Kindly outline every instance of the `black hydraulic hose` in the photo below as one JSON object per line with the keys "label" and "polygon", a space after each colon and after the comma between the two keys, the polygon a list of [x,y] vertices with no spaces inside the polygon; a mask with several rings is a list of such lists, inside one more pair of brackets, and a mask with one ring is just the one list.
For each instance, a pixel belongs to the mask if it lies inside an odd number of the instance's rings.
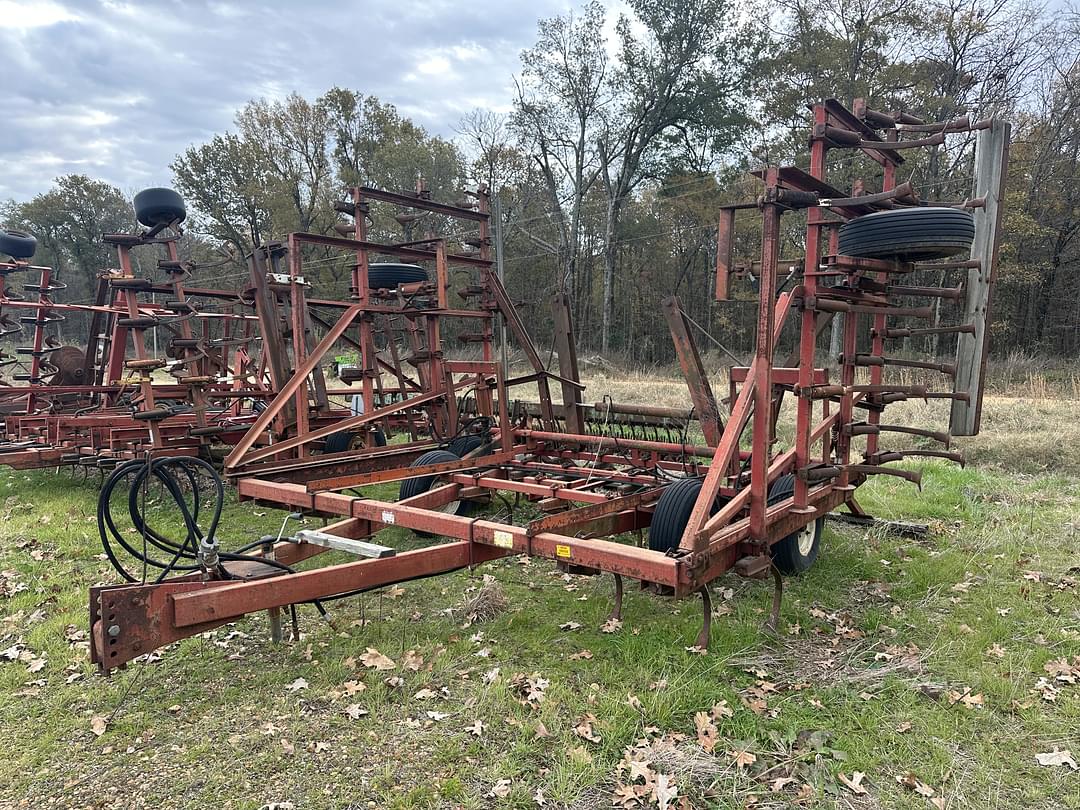
{"label": "black hydraulic hose", "polygon": [[[199,569],[197,557],[198,546],[205,536],[213,537],[220,519],[224,498],[224,486],[212,466],[204,460],[191,457],[165,457],[146,461],[133,459],[118,467],[107,479],[99,497],[97,512],[99,533],[105,553],[116,571],[130,583],[142,579],[129,572],[118,556],[114,543],[145,567],[162,570],[161,580],[172,571],[190,571]],[[178,507],[184,523],[185,537],[180,543],[164,535],[148,525],[139,496],[151,476],[160,482]],[[123,482],[128,486],[128,509],[129,515],[144,548],[134,546],[116,525],[111,506],[112,496]],[[214,506],[211,520],[204,535],[198,524],[203,496],[198,477],[200,471],[207,473],[213,482]],[[177,472],[185,479],[190,489],[190,505],[177,478]],[[150,554],[151,547],[169,556],[165,562]]]}
{"label": "black hydraulic hose", "polygon": [[[202,569],[203,564],[199,557],[199,547],[204,538],[214,538],[224,505],[224,486],[216,470],[206,460],[185,456],[129,461],[114,470],[105,483],[99,496],[97,514],[99,534],[105,554],[116,571],[128,582],[144,582],[148,568],[161,570],[154,582],[162,582],[171,572],[189,572]],[[159,481],[177,507],[183,520],[185,535],[181,542],[171,538],[149,526],[145,512],[145,488],[151,477]],[[239,561],[256,562],[289,573],[297,573],[294,568],[271,558],[243,553],[266,543],[261,540],[245,545],[234,551],[217,551],[219,562],[215,572],[223,579],[233,578],[220,562]],[[112,497],[123,482],[128,488],[128,515],[141,542],[141,547],[132,543],[117,526],[111,508]],[[200,471],[212,481],[213,510],[205,532],[198,526],[205,494],[200,485]],[[143,577],[136,577],[120,560],[117,547],[135,559],[143,569]],[[328,614],[319,600],[310,601],[325,618]],[[160,551],[168,559],[159,559],[150,549]],[[191,495],[185,494],[180,479],[187,483]]]}

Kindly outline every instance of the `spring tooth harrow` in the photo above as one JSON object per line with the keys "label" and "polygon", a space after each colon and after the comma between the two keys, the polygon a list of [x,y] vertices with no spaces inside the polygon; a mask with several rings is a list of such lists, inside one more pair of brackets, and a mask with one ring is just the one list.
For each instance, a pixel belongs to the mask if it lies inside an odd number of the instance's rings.
{"label": "spring tooth harrow", "polygon": [[[677,299],[666,299],[663,308],[689,389],[692,411],[582,402],[568,306],[556,299],[556,342],[561,374],[547,372],[492,267],[487,247],[487,200],[481,191],[474,209],[442,205],[425,198],[357,188],[339,209],[355,217],[351,238],[291,234],[287,241],[290,320],[296,371],[290,378],[273,372],[276,395],[224,462],[242,497],[303,514],[335,518],[327,528],[268,540],[258,557],[222,563],[216,539],[192,527],[177,553],[190,563],[184,576],[91,589],[92,658],[105,672],[161,646],[253,613],[350,594],[518,554],[549,558],[573,572],[614,574],[615,616],[619,616],[625,576],[676,598],[700,593],[705,611],[699,646],[707,646],[710,628],[709,583],[727,571],[775,581],[771,626],[778,621],[783,574],[798,574],[816,560],[825,514],[842,505],[861,516],[854,492],[870,475],[896,475],[918,484],[920,473],[887,465],[915,455],[963,460],[949,449],[950,436],[978,432],[987,318],[996,258],[1009,126],[1000,121],[924,123],[911,117],[828,100],[815,106],[810,168],[772,167],[756,173],[764,188],[756,202],[723,208],[719,222],[715,298],[726,302],[735,279],[753,273],[759,292],[755,351],[748,365],[731,368],[729,410],[722,413]],[[947,133],[977,132],[977,184],[971,200],[925,206],[910,184],[895,182],[906,151],[943,145]],[[364,216],[373,201],[475,221],[480,235],[478,255],[449,253],[445,239],[387,245],[368,242]],[[324,406],[317,369],[341,341],[359,349],[364,409],[321,429],[310,416]],[[349,302],[303,300],[303,243],[356,253],[352,295]],[[312,450],[333,431],[363,429],[406,414],[424,419],[431,438],[384,448],[367,439],[363,446],[320,457]],[[924,430],[882,420],[886,406],[915,397],[951,401],[951,432]],[[853,150],[871,159],[880,191],[867,192],[861,179],[846,194],[827,177],[830,150]],[[434,279],[373,289],[374,253],[434,264]],[[754,210],[761,219],[761,260],[740,271],[732,253],[738,210]],[[936,335],[958,338],[955,363],[886,352],[895,342]],[[781,226],[785,214],[806,212],[805,257],[782,279]],[[498,318],[507,325],[532,366],[531,373],[510,379],[492,351]],[[477,516],[470,509],[505,494],[535,506],[527,522]],[[822,333],[836,316],[843,317],[839,380],[817,365]],[[381,359],[374,338],[400,327],[416,380]],[[394,525],[443,538],[427,548],[403,551],[379,544],[379,532]],[[441,340],[463,322],[480,348],[478,361],[445,357]],[[351,551],[357,561],[299,572],[282,570],[331,548]],[[932,288],[904,283],[921,269],[966,275],[963,286]],[[321,341],[307,341],[306,312],[334,309]],[[393,502],[356,493],[357,488],[400,481],[400,498]],[[958,323],[942,323],[924,300],[956,302]],[[469,271],[457,293],[475,306],[451,307],[453,265]],[[936,375],[941,387],[886,377],[889,371]],[[933,444],[898,450],[882,447],[882,437],[895,435]],[[536,385],[540,402],[511,401],[513,387]],[[778,363],[778,346],[787,326],[795,333],[794,350]],[[386,376],[396,384],[392,403],[375,399]],[[646,547],[621,541],[620,534],[649,532]],[[793,420],[790,444],[778,442],[778,422]],[[550,402],[549,383],[561,385],[564,405]]]}

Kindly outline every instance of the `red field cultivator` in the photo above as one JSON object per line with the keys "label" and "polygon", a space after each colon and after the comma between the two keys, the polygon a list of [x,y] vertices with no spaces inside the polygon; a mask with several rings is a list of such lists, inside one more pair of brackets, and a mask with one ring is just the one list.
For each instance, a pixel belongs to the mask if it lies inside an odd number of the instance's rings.
{"label": "red field cultivator", "polygon": [[[257,339],[254,317],[238,292],[185,286],[193,264],[180,260],[177,243],[185,210],[177,194],[166,189],[149,189],[136,196],[136,212],[147,229],[137,234],[105,234],[102,239],[117,250],[118,268],[100,273],[92,303],[63,303],[53,296],[65,288],[50,268],[29,265],[34,243],[28,239],[22,256],[0,266],[6,281],[17,273],[35,272],[38,282],[22,286],[28,297],[15,293],[6,282],[0,297],[0,326],[3,335],[30,335],[5,363],[17,369],[0,393],[4,435],[0,450],[0,464],[21,468],[74,465],[108,471],[128,458],[207,454],[211,443],[245,435],[255,403],[274,395],[253,373],[252,358]],[[91,323],[85,347],[61,345],[52,329],[72,313],[88,314]],[[145,259],[156,255],[157,280],[135,275],[135,250]],[[163,334],[165,357],[151,355],[150,330]]]}
{"label": "red field cultivator", "polygon": [[[289,294],[296,374],[274,382],[278,394],[224,461],[242,498],[336,521],[319,531],[303,530],[229,553],[185,510],[186,537],[173,541],[149,531],[137,510],[130,516],[161,555],[155,560],[124,546],[159,577],[91,590],[92,655],[103,671],[251,612],[334,598],[519,554],[550,558],[574,573],[614,573],[617,616],[626,576],[676,598],[701,593],[705,612],[699,646],[709,642],[709,583],[726,572],[775,579],[772,625],[778,618],[782,576],[804,572],[819,555],[824,515],[842,505],[860,515],[854,492],[869,476],[885,474],[919,482],[919,473],[888,466],[913,455],[963,460],[948,447],[950,432],[917,429],[883,419],[886,407],[912,398],[951,400],[951,434],[970,435],[978,430],[986,323],[996,255],[1009,126],[998,121],[927,123],[830,100],[816,106],[809,171],[784,166],[756,173],[764,188],[755,202],[722,209],[715,292],[724,301],[733,278],[736,211],[753,211],[761,220],[761,257],[754,273],[759,292],[756,348],[749,366],[731,369],[729,409],[722,413],[677,300],[663,306],[688,385],[692,412],[581,401],[568,308],[556,301],[558,376],[543,367],[487,255],[487,201],[466,209],[360,188],[342,208],[355,216],[351,239],[294,234],[287,241]],[[971,200],[925,204],[897,175],[907,151],[941,146],[950,133],[977,133],[976,184]],[[475,221],[480,235],[477,255],[453,255],[442,240],[394,245],[368,243],[364,230],[365,206],[377,201]],[[299,246],[307,241],[356,254],[353,300],[317,303],[337,317],[318,317],[326,331],[318,343],[305,343],[303,264]],[[342,340],[358,348],[364,407],[346,419],[317,428],[310,415],[322,412],[319,365]],[[875,193],[858,180],[849,194],[832,185],[827,172],[833,150],[854,150],[873,161]],[[373,252],[433,266],[434,276],[373,289]],[[921,360],[889,347],[926,335],[958,336],[955,363]],[[511,378],[494,356],[492,337],[501,319],[532,364],[529,373]],[[805,253],[781,279],[781,227],[785,217],[805,216]],[[416,379],[383,367],[377,342],[400,327]],[[371,429],[393,419],[426,419],[426,428],[399,445],[378,446]],[[838,380],[817,364],[824,329],[838,316],[843,318]],[[379,543],[379,531],[390,525],[441,538],[422,548],[404,551]],[[496,496],[530,501],[528,521],[488,518],[479,509]],[[330,548],[351,552],[357,561],[298,572],[293,566]],[[451,360],[440,340],[455,327],[459,337],[479,346],[478,359]],[[315,445],[342,431],[358,431],[358,446],[319,456]],[[965,278],[960,287],[931,287],[905,283],[922,270]],[[956,323],[945,323],[923,302],[943,300],[956,304]],[[399,481],[398,500],[371,497],[365,487]],[[523,384],[539,387],[539,403],[513,402],[511,390]],[[934,382],[889,381],[894,371],[934,375]],[[917,442],[910,448],[886,449],[880,439],[895,435]],[[777,357],[786,326],[796,335],[790,356]],[[550,402],[548,384],[560,386],[563,405]],[[395,396],[375,399],[385,382]],[[453,292],[470,306],[452,305]]]}

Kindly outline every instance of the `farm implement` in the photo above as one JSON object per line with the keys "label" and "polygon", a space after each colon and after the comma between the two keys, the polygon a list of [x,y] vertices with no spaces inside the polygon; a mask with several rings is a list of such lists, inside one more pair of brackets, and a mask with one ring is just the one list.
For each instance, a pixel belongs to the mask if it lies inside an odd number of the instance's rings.
{"label": "farm implement", "polygon": [[[721,209],[714,294],[721,303],[749,276],[758,290],[756,344],[750,364],[730,369],[727,408],[721,408],[677,298],[662,303],[693,406],[689,411],[582,401],[569,310],[561,296],[554,303],[559,374],[546,370],[493,268],[488,249],[486,198],[467,209],[370,189],[354,189],[339,209],[354,216],[349,238],[293,234],[286,239],[288,300],[292,301],[294,372],[274,379],[275,396],[225,458],[224,470],[244,499],[332,521],[320,530],[285,531],[228,553],[216,537],[222,482],[214,477],[214,520],[199,525],[200,486],[183,484],[203,474],[183,460],[132,461],[123,472],[131,492],[155,476],[180,504],[186,535],[175,540],[150,529],[135,497],[126,499],[138,541],[117,531],[108,498],[102,500],[103,541],[129,584],[91,589],[92,658],[105,672],[164,645],[256,612],[323,602],[516,554],[548,558],[575,574],[613,574],[617,618],[626,577],[663,596],[702,596],[704,620],[697,645],[708,646],[711,616],[709,584],[726,572],[775,582],[770,624],[778,622],[783,576],[805,572],[819,555],[825,515],[841,506],[862,517],[855,493],[871,475],[897,476],[918,485],[920,473],[893,465],[911,457],[964,461],[949,439],[978,432],[1009,126],[999,121],[933,123],[829,100],[815,106],[809,168],[771,167],[754,174],[763,185],[757,200]],[[908,152],[943,147],[949,135],[972,135],[976,141],[976,175],[972,198],[927,204],[910,182],[896,182]],[[445,239],[392,245],[367,242],[365,207],[377,202],[474,221],[479,235],[476,254],[452,254]],[[356,254],[351,300],[324,304],[323,338],[305,344],[303,256],[305,242]],[[320,367],[344,342],[359,350],[364,410],[320,428]],[[950,402],[949,429],[929,430],[885,419],[888,406],[914,399]],[[373,290],[371,253],[434,265],[434,276]],[[760,218],[760,260],[747,266],[735,263],[736,219],[741,210]],[[513,378],[496,358],[492,335],[505,323],[532,369]],[[373,428],[423,410],[428,428],[387,447],[373,441]],[[382,367],[377,342],[400,328],[416,379]],[[391,525],[436,538],[425,547],[403,551],[382,543],[379,531]],[[818,363],[827,329],[840,317],[839,378]],[[912,355],[924,337],[957,341],[954,362]],[[832,154],[862,155],[874,174],[864,180],[829,177],[853,162],[831,159]],[[296,565],[329,549],[349,552],[356,561],[299,571]],[[804,256],[782,261],[783,228],[805,227]],[[448,333],[477,346],[479,359],[452,360],[441,342]],[[485,504],[528,501],[527,521],[484,514]],[[320,455],[317,445],[343,430],[362,437],[341,452]],[[371,486],[397,483],[398,500],[373,496]],[[511,400],[519,385],[538,391],[538,403]],[[374,402],[384,380],[393,380],[394,401]],[[936,287],[913,282],[925,276],[946,280]],[[549,389],[558,386],[563,403],[553,404]]]}

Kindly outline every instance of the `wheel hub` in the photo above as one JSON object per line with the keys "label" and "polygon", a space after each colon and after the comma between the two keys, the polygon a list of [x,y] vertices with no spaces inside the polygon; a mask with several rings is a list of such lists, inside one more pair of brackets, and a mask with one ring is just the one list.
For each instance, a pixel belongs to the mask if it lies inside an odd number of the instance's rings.
{"label": "wheel hub", "polygon": [[805,557],[810,554],[814,544],[814,524],[812,523],[806,526],[798,533],[797,543],[799,554]]}

